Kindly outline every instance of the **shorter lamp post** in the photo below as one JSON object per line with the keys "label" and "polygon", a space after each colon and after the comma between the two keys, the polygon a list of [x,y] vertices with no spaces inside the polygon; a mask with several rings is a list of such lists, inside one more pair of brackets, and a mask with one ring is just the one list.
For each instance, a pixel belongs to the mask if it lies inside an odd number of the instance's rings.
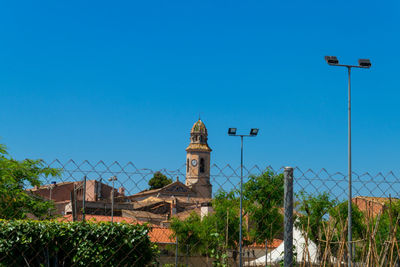
{"label": "shorter lamp post", "polygon": [[240,225],[239,234],[239,266],[241,267],[243,266],[242,255],[242,211],[243,191],[243,138],[246,137],[253,137],[257,136],[259,129],[257,128],[253,128],[250,130],[250,134],[246,135],[242,135],[236,134],[237,130],[237,128],[229,128],[228,131],[228,135],[231,136],[237,136],[241,137],[241,166],[240,187],[240,220],[239,227]]}
{"label": "shorter lamp post", "polygon": [[108,181],[112,181],[112,192],[111,192],[112,194],[111,197],[112,195],[111,200],[111,222],[113,223],[114,202],[114,181],[118,180],[117,179],[117,177],[115,176],[112,177],[108,179]]}

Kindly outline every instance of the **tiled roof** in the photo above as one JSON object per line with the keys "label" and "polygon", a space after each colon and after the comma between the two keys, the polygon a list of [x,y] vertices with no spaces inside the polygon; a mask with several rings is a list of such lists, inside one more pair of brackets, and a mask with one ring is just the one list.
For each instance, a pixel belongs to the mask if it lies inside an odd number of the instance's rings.
{"label": "tiled roof", "polygon": [[138,218],[156,219],[165,219],[165,215],[157,214],[150,212],[145,211],[129,210],[122,210],[122,211],[125,215],[126,216],[130,216],[129,218],[133,217]]}
{"label": "tiled roof", "polygon": [[176,213],[178,214],[173,215],[173,217],[175,217],[181,220],[185,220],[187,218],[193,213],[195,213],[199,215],[201,214],[201,208],[194,208],[196,209],[186,210],[182,212]]}
{"label": "tiled roof", "polygon": [[191,133],[202,133],[207,134],[207,130],[205,125],[200,119],[196,122],[195,122],[191,130]]}
{"label": "tiled roof", "polygon": [[197,150],[210,152],[212,151],[210,147],[206,144],[190,143],[188,147],[186,148],[187,152],[189,150]]}
{"label": "tiled roof", "polygon": [[149,235],[151,242],[156,243],[166,244],[171,243],[176,243],[175,238],[172,237],[173,233],[173,232],[171,229],[167,228],[157,227],[153,227],[151,233],[150,231]]}
{"label": "tiled roof", "polygon": [[[45,184],[47,185],[42,185],[39,187],[35,188],[31,188],[27,189],[27,191],[31,191],[34,192],[41,189],[48,189],[51,184]],[[62,182],[55,184],[58,186],[62,186],[64,185],[76,183],[77,182],[71,182],[67,181],[69,182]]]}
{"label": "tiled roof", "polygon": [[[85,215],[85,219],[88,221],[101,222],[107,222],[107,221],[111,222],[111,216],[97,215]],[[144,224],[132,218],[127,217],[113,216],[113,222],[124,222],[129,223]],[[66,215],[65,215],[57,220],[62,221],[72,222],[73,220],[72,215],[70,214]],[[80,214],[79,219],[83,218],[82,217]]]}
{"label": "tiled roof", "polygon": [[[283,241],[284,240],[278,239],[273,239],[272,243],[268,242],[268,249],[274,249],[278,247]],[[265,243],[261,244],[253,243],[248,246],[248,248],[265,248]]]}

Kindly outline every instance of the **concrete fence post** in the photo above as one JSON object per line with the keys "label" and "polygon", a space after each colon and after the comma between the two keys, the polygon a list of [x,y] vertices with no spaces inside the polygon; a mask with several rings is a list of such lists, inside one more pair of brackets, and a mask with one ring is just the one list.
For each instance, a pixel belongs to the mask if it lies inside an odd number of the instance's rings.
{"label": "concrete fence post", "polygon": [[293,267],[293,167],[285,167],[284,172],[284,267]]}

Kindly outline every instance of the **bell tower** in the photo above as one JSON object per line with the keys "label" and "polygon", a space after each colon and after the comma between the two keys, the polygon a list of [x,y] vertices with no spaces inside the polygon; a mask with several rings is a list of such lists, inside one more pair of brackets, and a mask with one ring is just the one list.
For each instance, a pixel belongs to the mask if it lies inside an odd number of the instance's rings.
{"label": "bell tower", "polygon": [[210,198],[212,197],[212,186],[210,182],[210,156],[211,148],[207,145],[208,135],[207,130],[203,122],[199,119],[193,126],[191,130],[190,137],[190,144],[186,149],[187,153],[186,162],[186,185],[191,188],[197,193],[197,197]]}

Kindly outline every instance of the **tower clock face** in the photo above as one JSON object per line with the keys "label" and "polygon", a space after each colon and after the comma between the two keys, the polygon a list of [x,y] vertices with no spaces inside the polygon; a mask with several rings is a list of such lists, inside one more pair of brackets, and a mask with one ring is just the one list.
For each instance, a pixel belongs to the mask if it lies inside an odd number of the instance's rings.
{"label": "tower clock face", "polygon": [[195,159],[194,158],[191,162],[192,166],[196,166],[197,164],[197,160]]}

